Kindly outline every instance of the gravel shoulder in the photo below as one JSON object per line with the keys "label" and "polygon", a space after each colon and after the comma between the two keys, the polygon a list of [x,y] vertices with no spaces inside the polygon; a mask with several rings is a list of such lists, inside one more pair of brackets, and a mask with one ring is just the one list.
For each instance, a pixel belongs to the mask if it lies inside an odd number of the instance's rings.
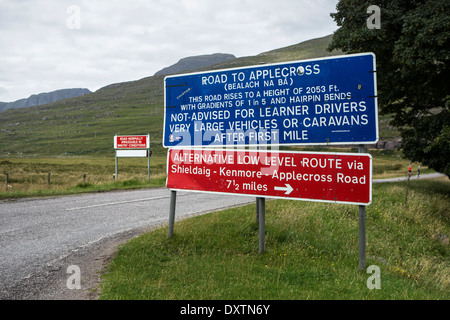
{"label": "gravel shoulder", "polygon": [[[109,238],[103,239],[86,247],[75,249],[68,255],[50,263],[35,272],[28,277],[24,279],[13,288],[11,288],[7,296],[1,298],[5,300],[97,300],[99,296],[99,287],[101,280],[101,274],[106,271],[108,264],[113,258],[121,246],[131,239],[151,230],[149,229],[142,229],[138,230],[130,231]],[[80,268],[81,276],[81,289],[68,289],[67,282],[72,273],[67,273],[67,268],[72,265],[76,265]]]}
{"label": "gravel shoulder", "polygon": [[[55,260],[49,263],[26,278],[21,280],[16,286],[10,289],[7,295],[3,295],[0,300],[98,300],[102,274],[107,271],[108,264],[115,256],[121,246],[125,244],[130,240],[143,234],[162,227],[167,226],[167,223],[161,223],[150,226],[127,231],[110,237],[104,238],[94,243],[74,250],[68,255]],[[67,273],[67,268],[72,265],[76,265],[80,268],[81,278],[81,289],[68,289],[67,282],[72,273]],[[176,222],[207,213],[211,211],[205,211],[175,218]]]}

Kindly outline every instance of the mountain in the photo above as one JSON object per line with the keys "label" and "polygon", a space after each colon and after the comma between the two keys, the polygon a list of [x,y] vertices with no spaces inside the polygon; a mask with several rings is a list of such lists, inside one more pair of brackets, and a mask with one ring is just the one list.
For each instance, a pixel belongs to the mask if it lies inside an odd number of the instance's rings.
{"label": "mountain", "polygon": [[165,68],[159,71],[154,74],[156,76],[173,74],[191,71],[192,70],[210,66],[219,63],[234,59],[237,59],[233,54],[214,53],[216,54],[194,56],[181,59],[175,64]]}
{"label": "mountain", "polygon": [[[164,75],[160,74],[133,81],[112,84],[104,87],[90,94],[62,100],[44,105],[20,109],[10,109],[1,113],[0,120],[0,156],[70,156],[81,155],[114,156],[113,139],[115,134],[127,135],[151,133],[151,147],[154,155],[165,155],[167,151],[162,145],[164,110]],[[290,46],[258,54],[254,56],[240,57],[190,71],[218,70],[222,69],[323,57],[344,54],[340,51],[327,52],[327,48],[333,36],[329,35]]]}
{"label": "mountain", "polygon": [[86,94],[93,93],[91,91],[85,88],[74,88],[72,89],[64,89],[58,90],[51,92],[46,93],[34,94],[27,98],[18,100],[13,102],[6,103],[4,102],[0,102],[0,112],[9,109],[14,109],[42,105],[58,101],[64,99],[71,98]]}

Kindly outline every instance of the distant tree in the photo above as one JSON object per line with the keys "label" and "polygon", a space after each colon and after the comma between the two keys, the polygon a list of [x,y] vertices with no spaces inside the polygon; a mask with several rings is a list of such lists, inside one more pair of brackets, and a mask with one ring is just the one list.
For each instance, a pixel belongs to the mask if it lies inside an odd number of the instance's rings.
{"label": "distant tree", "polygon": [[[379,107],[381,114],[393,114],[392,124],[399,128],[402,136],[402,148],[404,156],[411,160],[420,162],[450,177],[450,15],[450,1],[446,0],[340,0],[336,7],[337,12],[330,14],[340,28],[334,34],[329,50],[340,49],[348,53],[365,52],[374,52],[376,56]],[[367,21],[379,17],[379,28],[372,27]],[[379,16],[372,16],[377,13],[368,11],[370,5],[375,5],[380,9]]]}

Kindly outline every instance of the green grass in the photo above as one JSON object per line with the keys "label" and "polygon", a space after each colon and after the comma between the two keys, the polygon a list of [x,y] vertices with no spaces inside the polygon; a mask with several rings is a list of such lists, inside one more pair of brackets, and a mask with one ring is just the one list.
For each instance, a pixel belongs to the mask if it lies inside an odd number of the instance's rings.
{"label": "green grass", "polygon": [[408,159],[402,158],[400,151],[396,150],[389,150],[381,149],[377,150],[373,149],[369,149],[368,152],[372,155],[373,159],[373,167],[372,174],[374,179],[379,179],[399,177],[405,177],[408,172],[408,166],[411,164],[412,166],[412,174],[416,175],[418,166],[421,165],[421,174],[434,173],[435,171],[420,163],[416,162],[412,163]]}
{"label": "green grass", "polygon": [[[162,156],[166,151],[162,146],[164,107],[164,76],[150,76],[139,80],[109,85],[90,94],[45,105],[18,109],[10,109],[0,113],[0,156],[12,157],[29,156],[113,156],[113,137],[117,134],[126,135],[145,134],[149,133],[151,137],[151,146],[154,155]],[[206,68],[210,70],[231,68],[245,66],[321,57],[340,54],[340,52],[329,53],[326,49],[331,39],[331,35],[252,56],[238,58]]]}
{"label": "green grass", "polygon": [[366,282],[370,275],[358,269],[358,206],[297,201],[276,200],[266,201],[266,252],[258,255],[258,227],[255,217],[255,204],[196,217],[175,223],[174,237],[167,239],[167,227],[143,235],[122,246],[102,277],[100,299],[240,299],[292,299],[296,300],[311,299],[384,299],[393,300],[414,299],[446,300],[450,298],[450,273],[448,237],[450,233],[450,183],[446,177],[435,180],[411,181],[408,199],[405,203],[406,183],[382,184],[374,185],[372,204],[367,207],[366,218],[367,242],[367,265],[378,265],[381,272],[381,289],[368,290]]}
{"label": "green grass", "polygon": [[[119,181],[114,181],[115,167],[115,159],[113,154],[109,157],[99,156],[53,157],[10,157],[0,158],[0,199],[45,196],[51,196],[135,188],[141,188],[164,187],[166,178],[166,159],[165,155],[155,155],[150,158],[150,184],[147,175],[147,158],[119,158]],[[373,179],[406,176],[409,161],[401,158],[398,151],[382,150],[369,150],[373,157]],[[315,147],[311,148],[299,148],[304,151],[349,152],[358,152],[351,149],[334,149],[322,147]],[[422,173],[432,172],[427,167],[423,166]],[[5,190],[5,176],[8,172],[8,185]],[[50,184],[48,184],[48,176],[50,172]],[[87,176],[83,183],[83,175]],[[417,170],[417,163],[413,169]]]}
{"label": "green grass", "polygon": [[[114,157],[113,137],[118,134],[125,135],[150,134],[152,151],[155,156],[164,156],[166,151],[162,146],[164,107],[164,76],[151,76],[134,81],[112,84],[104,87],[91,94],[64,100],[49,104],[26,108],[5,110],[0,115],[0,157],[46,157],[50,156],[65,157],[81,156]],[[343,54],[339,51],[327,52],[327,48],[332,39],[331,35],[289,46],[251,56],[241,57],[196,71],[213,70],[315,58]],[[380,116],[380,139],[384,140],[398,137],[398,131],[389,125],[390,116]]]}
{"label": "green grass", "polygon": [[[53,196],[93,192],[99,192],[115,190],[161,187],[165,186],[166,174],[166,157],[152,156],[150,160],[150,183],[148,179],[148,165],[147,158],[118,158],[118,180],[114,179],[115,171],[115,157],[110,157],[64,157],[42,158],[0,158],[0,176],[2,180],[0,191],[0,199],[46,196]],[[5,191],[5,182],[4,173],[8,173],[8,184]],[[48,181],[48,173],[50,173],[50,185]]]}

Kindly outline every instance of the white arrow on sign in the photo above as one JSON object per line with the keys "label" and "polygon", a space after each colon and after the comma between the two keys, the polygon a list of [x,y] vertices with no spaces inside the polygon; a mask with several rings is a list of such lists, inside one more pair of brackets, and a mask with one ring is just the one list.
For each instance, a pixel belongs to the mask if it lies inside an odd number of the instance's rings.
{"label": "white arrow on sign", "polygon": [[285,193],[286,195],[290,194],[293,190],[293,189],[289,184],[285,184],[286,187],[281,187],[275,186],[274,189],[277,190],[282,191],[286,191]]}

